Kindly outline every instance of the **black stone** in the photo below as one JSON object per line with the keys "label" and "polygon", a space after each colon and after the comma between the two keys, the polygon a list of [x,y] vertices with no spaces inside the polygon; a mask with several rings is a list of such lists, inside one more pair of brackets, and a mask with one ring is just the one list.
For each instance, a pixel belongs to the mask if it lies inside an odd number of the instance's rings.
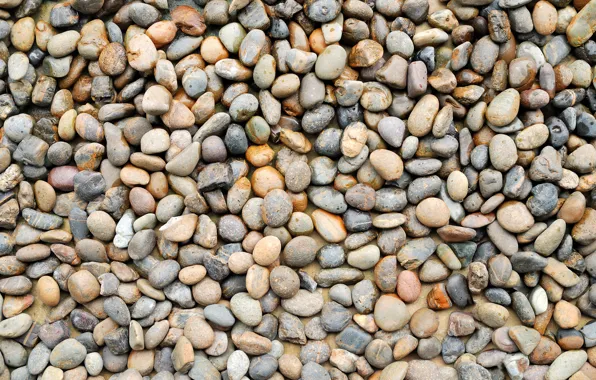
{"label": "black stone", "polygon": [[518,316],[523,325],[533,327],[535,319],[535,314],[533,309],[527,297],[520,291],[516,291],[511,295],[512,301],[512,306],[514,310]]}
{"label": "black stone", "polygon": [[251,361],[249,369],[249,374],[251,379],[258,380],[265,380],[270,379],[277,369],[278,365],[277,359],[271,355],[266,354],[258,357],[254,357]]}
{"label": "black stone", "polygon": [[129,342],[128,328],[121,327],[106,334],[104,340],[105,344],[111,352],[115,355],[121,355],[126,353],[130,351]]}
{"label": "black stone", "polygon": [[460,243],[454,243],[448,244],[452,249],[464,268],[468,266],[471,263],[477,249],[477,244],[473,242],[464,242]]}
{"label": "black stone", "polygon": [[263,312],[268,313],[272,312],[279,306],[280,302],[280,298],[270,289],[264,296],[259,299],[260,304]]}
{"label": "black stone", "polygon": [[560,119],[556,117],[551,117],[545,122],[549,130],[549,136],[548,141],[550,145],[557,149],[561,147],[566,143],[569,138],[569,131],[566,126],[564,122]]}
{"label": "black stone", "polygon": [[592,112],[596,112],[596,89],[595,89],[591,87],[586,91],[586,98],[587,102],[586,102],[589,108]]}
{"label": "black stone", "polygon": [[199,191],[210,191],[226,187],[229,185],[233,178],[233,174],[231,166],[226,163],[213,163],[208,165],[202,170],[199,172],[198,179],[198,187]]}
{"label": "black stone", "polygon": [[269,36],[275,39],[286,39],[289,35],[289,29],[285,21],[281,19],[276,17],[271,17],[271,24],[269,30]]}
{"label": "black stone", "polygon": [[519,199],[523,194],[524,187],[524,183],[528,180],[524,168],[518,165],[513,167],[506,173],[504,183],[503,190],[503,194],[509,198],[515,199]]}
{"label": "black stone", "polygon": [[43,0],[24,0],[19,7],[15,13],[15,17],[19,19],[29,16],[31,16],[37,12],[43,2]]}
{"label": "black stone", "polygon": [[321,156],[326,156],[332,158],[338,158],[342,156],[341,149],[341,144],[342,130],[338,128],[327,128],[320,132],[315,142],[314,147],[315,151]]}
{"label": "black stone", "polygon": [[233,326],[236,320],[231,310],[223,305],[219,304],[213,304],[205,307],[204,310],[204,315],[206,320],[223,329],[229,328]]}
{"label": "black stone", "polygon": [[547,37],[539,34],[534,30],[533,31],[526,33],[522,33],[516,34],[516,39],[521,42],[524,41],[528,41],[533,43],[540,47],[543,47],[547,42]]}
{"label": "black stone", "polygon": [[589,40],[583,45],[583,49],[585,53],[586,59],[593,65],[596,61],[596,41],[590,40]]}
{"label": "black stone", "polygon": [[397,17],[391,24],[391,31],[401,31],[405,33],[411,38],[415,35],[416,27],[416,26],[410,19],[403,17]]}
{"label": "black stone", "polygon": [[37,279],[45,275],[51,275],[58,266],[63,263],[55,257],[52,256],[47,259],[30,264],[26,271],[26,276],[32,279]]}
{"label": "black stone", "polygon": [[322,268],[335,268],[340,266],[345,263],[345,252],[341,245],[335,244],[326,244],[320,248],[317,252],[317,259],[319,263]]}
{"label": "black stone", "polygon": [[351,312],[347,308],[334,301],[325,303],[323,307],[320,318],[324,330],[328,332],[339,332],[343,330],[348,324],[351,320],[352,316]]}
{"label": "black stone", "polygon": [[522,274],[540,271],[547,265],[547,259],[538,254],[534,252],[517,252],[512,255],[510,259],[513,269],[517,272]]}
{"label": "black stone", "polygon": [[563,110],[559,116],[559,117],[565,124],[570,131],[574,131],[576,127],[577,112],[575,108],[571,107],[569,107],[564,110]]}
{"label": "black stone", "polygon": [[361,121],[359,122],[364,122],[364,117],[363,110],[359,103],[356,103],[355,105],[348,107],[338,107],[336,114],[339,125],[343,128],[347,127],[350,123]]}
{"label": "black stone", "polygon": [[337,335],[335,339],[336,343],[338,347],[344,349],[357,355],[362,355],[365,350],[367,345],[371,342],[373,338],[365,331],[358,327],[354,325],[350,325]]}
{"label": "black stone", "polygon": [[577,119],[576,134],[582,137],[592,138],[596,137],[596,118],[587,112],[583,112],[578,115]]}
{"label": "black stone", "polygon": [[300,288],[305,289],[311,292],[315,291],[318,285],[314,279],[305,271],[301,269],[298,271],[298,275],[300,280]]}
{"label": "black stone", "polygon": [[244,154],[248,148],[248,140],[245,132],[243,127],[237,124],[233,124],[228,127],[224,139],[224,143],[228,152],[232,155],[244,155]]}
{"label": "black stone", "polygon": [[42,50],[36,46],[29,51],[28,55],[29,61],[32,66],[37,67],[41,64],[46,55],[46,53]]}
{"label": "black stone", "polygon": [[503,289],[499,288],[490,288],[485,291],[485,295],[487,299],[491,302],[504,306],[509,306],[511,303],[511,298],[508,292]]}
{"label": "black stone", "polygon": [[527,202],[527,206],[529,210],[534,216],[539,217],[545,216],[551,213],[557,205],[558,201],[558,190],[556,186],[551,183],[542,183],[533,187],[531,191],[532,195]]}
{"label": "black stone", "polygon": [[247,290],[246,285],[246,277],[243,275],[231,275],[226,278],[221,282],[222,294],[225,299],[230,299],[236,294],[248,291]]}
{"label": "black stone", "polygon": [[32,348],[36,346],[39,341],[39,334],[41,326],[40,324],[34,321],[28,331],[24,334],[14,339],[17,342],[21,344],[26,347]]}
{"label": "black stone", "polygon": [[302,367],[301,376],[302,379],[307,379],[328,380],[332,380],[328,372],[324,367],[317,363],[313,362],[308,362]]}
{"label": "black stone", "polygon": [[426,66],[428,74],[435,70],[435,50],[432,46],[427,46],[422,49],[416,53],[414,57],[414,61],[422,61]]}
{"label": "black stone", "polygon": [[473,305],[474,301],[469,291],[466,277],[460,273],[455,273],[450,276],[447,281],[446,289],[449,296],[454,304],[459,307],[463,308],[469,305]]}
{"label": "black stone", "polygon": [[[572,301],[580,296],[585,293],[590,285],[590,280],[587,274],[583,273],[579,276],[580,281],[576,285],[569,287],[565,288],[563,295],[563,299],[567,301]],[[576,253],[580,258],[577,262],[583,263],[585,269],[585,262],[580,255]],[[576,268],[570,267],[570,269],[577,271]]]}
{"label": "black stone", "polygon": [[106,185],[105,181],[101,173],[85,170],[78,173],[74,176],[74,188],[75,192],[82,200],[87,201],[91,201],[104,192]]}
{"label": "black stone", "polygon": [[99,347],[94,340],[92,332],[85,332],[74,338],[78,341],[86,348],[87,352],[87,353],[96,352],[99,350]]}
{"label": "black stone", "polygon": [[265,314],[262,319],[260,324],[254,328],[254,332],[271,340],[275,340],[277,336],[278,324],[278,319],[271,314]]}
{"label": "black stone", "polygon": [[352,208],[348,208],[348,210],[344,213],[343,218],[344,224],[346,229],[350,232],[363,232],[369,230],[372,226],[372,217],[370,213],[366,211],[363,211]]}
{"label": "black stone", "polygon": [[556,255],[558,260],[562,262],[566,260],[570,257],[573,252],[573,239],[570,234],[566,234],[563,239],[556,251]]}
{"label": "black stone", "polygon": [[215,281],[220,281],[226,278],[230,273],[228,265],[228,258],[224,255],[216,254],[218,255],[206,255],[203,259],[203,264],[207,270],[207,274]]}
{"label": "black stone", "polygon": [[369,280],[362,280],[356,284],[352,289],[352,297],[355,307],[359,313],[363,314],[367,314],[372,312],[375,304],[380,295],[377,288],[373,282]]}
{"label": "black stone", "polygon": [[590,321],[580,330],[583,335],[584,335],[585,345],[588,348],[595,346],[596,346],[596,321]]}
{"label": "black stone", "polygon": [[465,353],[465,346],[462,340],[456,337],[448,336],[443,339],[442,346],[441,354],[444,362],[448,364],[454,363],[458,357]]}

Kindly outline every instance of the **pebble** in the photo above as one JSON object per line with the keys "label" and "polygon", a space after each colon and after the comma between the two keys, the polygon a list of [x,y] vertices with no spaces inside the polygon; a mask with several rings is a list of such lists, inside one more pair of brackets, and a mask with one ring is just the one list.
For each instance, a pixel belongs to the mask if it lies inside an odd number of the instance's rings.
{"label": "pebble", "polygon": [[486,120],[496,127],[502,127],[512,122],[519,109],[520,99],[519,93],[513,89],[508,89],[496,96],[489,105],[486,112]]}
{"label": "pebble", "polygon": [[572,328],[576,327],[579,323],[581,313],[578,308],[568,302],[564,300],[560,300],[555,306],[555,309],[553,314],[553,318],[561,328]]}
{"label": "pebble", "polygon": [[37,283],[37,287],[39,290],[39,297],[42,302],[47,305],[51,307],[57,306],[60,300],[60,289],[56,281],[52,277],[48,276],[44,276],[39,279]]}
{"label": "pebble", "polygon": [[448,208],[444,201],[437,198],[426,198],[416,206],[416,216],[421,223],[428,227],[433,227],[435,228],[444,226],[449,223],[450,213]]}
{"label": "pebble", "polygon": [[95,277],[87,270],[80,270],[68,278],[68,288],[71,295],[77,302],[86,303],[91,301],[99,296],[100,288],[99,284]]}
{"label": "pebble", "polygon": [[131,38],[127,47],[127,58],[132,67],[136,70],[143,71],[151,69],[157,64],[158,56],[155,46],[149,37],[144,34],[138,34]]}
{"label": "pebble", "polygon": [[71,369],[76,367],[84,361],[87,353],[86,348],[76,340],[71,338],[63,341],[53,348],[50,357],[50,363],[56,367],[65,370]]}
{"label": "pebble", "polygon": [[[588,320],[596,315],[589,277],[594,275],[595,214],[593,196],[596,162],[593,76],[595,3],[464,0],[436,6],[422,0],[364,2],[324,0],[274,2],[217,0],[169,7],[163,0],[124,4],[112,1],[80,0],[62,4],[6,0],[0,16],[0,73],[6,82],[0,98],[0,116],[5,130],[0,150],[0,226],[11,233],[0,234],[0,280],[4,320],[0,324],[0,377],[97,378],[106,371],[115,378],[253,378],[380,379],[591,378],[594,370],[587,362],[596,336]],[[300,355],[284,355],[283,341],[301,345]],[[551,318],[559,328],[556,335],[546,333]]]}
{"label": "pebble", "polygon": [[551,365],[546,373],[546,377],[550,379],[563,379],[568,378],[581,368],[587,360],[587,355],[585,351],[579,350],[563,352]]}
{"label": "pebble", "polygon": [[486,303],[484,304],[478,305],[475,312],[480,321],[491,327],[495,328],[503,326],[509,317],[509,312],[503,306],[491,303]]}
{"label": "pebble", "polygon": [[292,314],[303,317],[313,316],[322,310],[323,306],[323,299],[321,294],[317,292],[311,293],[303,289],[299,289],[297,293],[293,297],[286,299],[282,299],[281,304],[284,310],[285,310]]}
{"label": "pebble", "polygon": [[403,327],[410,319],[410,314],[407,310],[404,303],[402,301],[395,297],[384,295],[379,298],[379,299],[375,305],[374,313],[375,319],[375,323],[381,328],[386,331],[396,331]]}

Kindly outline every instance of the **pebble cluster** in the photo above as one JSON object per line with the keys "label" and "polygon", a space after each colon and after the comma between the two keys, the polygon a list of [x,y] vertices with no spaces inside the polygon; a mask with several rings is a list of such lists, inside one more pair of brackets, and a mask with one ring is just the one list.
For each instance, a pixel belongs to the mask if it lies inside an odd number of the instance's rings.
{"label": "pebble cluster", "polygon": [[0,0],[0,318],[0,380],[222,380],[502,380],[596,380],[596,143],[596,40],[596,0],[451,0],[443,4],[426,0],[217,0],[174,1],[74,0],[58,3],[39,0]]}

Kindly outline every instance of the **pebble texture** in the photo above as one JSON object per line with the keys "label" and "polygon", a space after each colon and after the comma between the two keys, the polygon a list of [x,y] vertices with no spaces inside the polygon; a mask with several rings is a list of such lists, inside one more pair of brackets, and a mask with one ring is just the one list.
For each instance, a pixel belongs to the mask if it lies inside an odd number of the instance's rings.
{"label": "pebble texture", "polygon": [[461,0],[442,3],[434,0],[214,0],[174,1],[74,0],[67,2],[0,0],[0,380],[40,379],[191,380],[377,380],[596,379],[596,41],[596,0]]}

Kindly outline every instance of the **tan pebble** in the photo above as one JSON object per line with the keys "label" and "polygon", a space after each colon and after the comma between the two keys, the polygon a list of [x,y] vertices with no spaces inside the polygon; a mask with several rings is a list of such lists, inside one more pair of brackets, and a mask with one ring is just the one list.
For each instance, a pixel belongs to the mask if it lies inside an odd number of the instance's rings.
{"label": "tan pebble", "polygon": [[125,185],[132,187],[139,185],[143,186],[148,184],[150,179],[150,175],[144,170],[135,167],[131,165],[127,165],[122,168],[120,174],[120,178]]}
{"label": "tan pebble", "polygon": [[460,202],[464,200],[468,193],[468,180],[466,176],[460,171],[456,170],[451,173],[450,174],[447,179],[447,190],[449,195],[451,199],[457,202]]}
{"label": "tan pebble", "polygon": [[370,155],[370,161],[377,172],[385,181],[393,181],[399,179],[403,173],[403,163],[400,157],[395,152],[384,149],[380,149],[373,151]]}
{"label": "tan pebble", "polygon": [[416,216],[421,223],[428,227],[438,228],[448,224],[450,217],[449,209],[443,200],[430,197],[432,198],[427,198],[420,202],[416,207]]}
{"label": "tan pebble", "polygon": [[35,38],[35,22],[33,18],[29,17],[24,17],[15,22],[11,29],[10,35],[10,39],[14,47],[19,50],[25,52],[29,51],[33,45]]}
{"label": "tan pebble", "polygon": [[439,111],[439,101],[435,95],[428,94],[424,96],[417,102],[408,119],[407,124],[408,131],[413,135],[417,137],[423,137],[431,131],[435,117]]}
{"label": "tan pebble", "polygon": [[182,242],[192,237],[197,225],[198,221],[198,216],[195,214],[187,214],[169,219],[167,223],[160,227],[160,230],[162,233],[163,238],[173,242]]}
{"label": "tan pebble", "polygon": [[524,203],[513,201],[508,201],[500,205],[496,215],[498,223],[506,230],[513,233],[522,233],[528,231],[534,224],[534,218]]}
{"label": "tan pebble", "polygon": [[56,193],[53,187],[48,183],[41,180],[37,180],[33,187],[36,201],[39,209],[44,212],[50,212],[54,207],[56,203]]}
{"label": "tan pebble", "polygon": [[41,20],[36,23],[35,28],[35,42],[41,50],[46,51],[47,49],[47,45],[52,36],[57,35],[57,31],[48,23]]}
{"label": "tan pebble", "polygon": [[338,243],[344,240],[347,236],[347,232],[344,225],[343,219],[338,215],[332,214],[322,209],[318,209],[312,212],[311,216],[315,228],[324,240],[331,243]]}
{"label": "tan pebble", "polygon": [[361,152],[365,145],[367,141],[368,136],[367,132],[367,128],[365,124],[361,122],[356,122],[348,125],[344,130],[341,140],[341,151],[343,155],[352,158],[357,156]]}
{"label": "tan pebble", "polygon": [[156,48],[152,40],[146,34],[138,34],[131,38],[127,46],[127,55],[129,63],[136,71],[146,71],[154,68],[159,58]]}
{"label": "tan pebble", "polygon": [[220,39],[216,36],[208,36],[202,43],[200,49],[201,55],[205,61],[211,64],[214,64],[218,61],[229,57],[229,53],[222,43]]}
{"label": "tan pebble", "polygon": [[70,276],[68,280],[68,289],[73,299],[79,303],[83,304],[91,301],[98,297],[100,292],[100,285],[96,278],[88,270],[79,270],[79,271]]}
{"label": "tan pebble", "polygon": [[369,67],[375,64],[383,55],[383,46],[373,40],[368,39],[358,42],[352,49],[348,57],[348,62],[350,66],[355,68],[362,67]]}
{"label": "tan pebble", "polygon": [[60,289],[56,281],[52,277],[48,276],[43,276],[37,281],[38,296],[41,301],[48,306],[53,307],[57,305],[60,301]]}
{"label": "tan pebble", "polygon": [[229,256],[228,265],[231,271],[236,274],[245,274],[251,266],[255,263],[254,258],[252,255],[246,252],[236,252]]}
{"label": "tan pebble", "polygon": [[176,36],[177,28],[173,21],[165,21],[159,21],[155,23],[148,28],[145,33],[151,40],[156,48],[160,48],[170,43]]}
{"label": "tan pebble", "polygon": [[186,267],[181,269],[178,275],[179,280],[183,283],[190,286],[195,284],[199,282],[204,278],[206,274],[206,270],[204,266],[200,265],[191,265],[193,266]]}
{"label": "tan pebble", "polygon": [[557,216],[562,219],[569,224],[573,224],[579,222],[583,216],[586,205],[586,199],[584,195],[580,192],[574,192],[566,199],[564,203],[559,210]]}
{"label": "tan pebble", "polygon": [[415,336],[419,338],[427,338],[431,336],[438,330],[439,324],[439,318],[436,312],[427,308],[422,308],[413,313],[409,323],[410,329]]}
{"label": "tan pebble", "polygon": [[258,241],[253,250],[253,255],[254,261],[258,264],[263,266],[267,266],[275,262],[279,256],[281,252],[281,241],[277,237],[273,236],[267,236],[262,239]]}
{"label": "tan pebble", "polygon": [[284,177],[274,168],[270,166],[265,166],[255,170],[251,178],[251,186],[255,195],[259,197],[263,197],[270,191],[274,189],[285,189],[285,184]]}
{"label": "tan pebble", "polygon": [[538,1],[534,6],[532,14],[532,19],[536,32],[542,35],[549,35],[555,32],[557,24],[558,15],[557,10],[554,5],[547,1]]}
{"label": "tan pebble", "polygon": [[556,303],[554,311],[553,317],[555,321],[560,328],[565,329],[575,328],[579,323],[581,319],[581,313],[579,309],[574,305],[564,300],[561,300]]}
{"label": "tan pebble", "polygon": [[389,295],[382,295],[375,304],[374,313],[374,318],[377,325],[382,329],[389,332],[399,330],[409,322],[410,318],[410,314],[406,306],[397,296],[388,294]]}

